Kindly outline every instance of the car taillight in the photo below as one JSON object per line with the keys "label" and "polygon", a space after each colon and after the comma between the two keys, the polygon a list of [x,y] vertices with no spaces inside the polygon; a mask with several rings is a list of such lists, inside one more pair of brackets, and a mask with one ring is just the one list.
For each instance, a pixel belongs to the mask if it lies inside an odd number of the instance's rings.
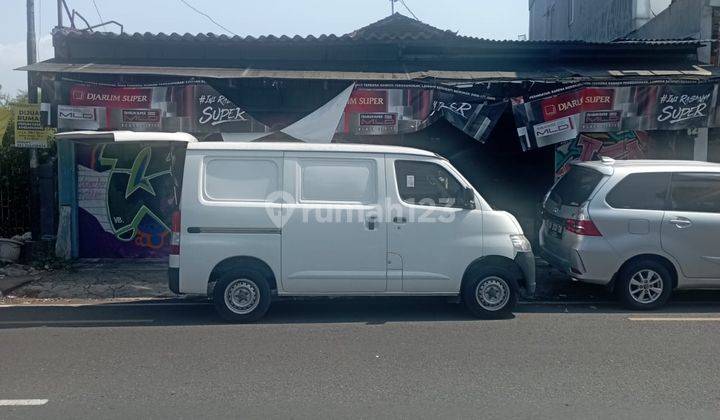
{"label": "car taillight", "polygon": [[586,220],[566,219],[565,228],[566,230],[574,233],[579,235],[590,236],[602,236],[601,232],[598,229],[594,223],[590,220]]}
{"label": "car taillight", "polygon": [[175,211],[172,216],[172,226],[170,240],[170,254],[175,255],[179,255],[180,251],[181,222],[181,215],[179,211]]}

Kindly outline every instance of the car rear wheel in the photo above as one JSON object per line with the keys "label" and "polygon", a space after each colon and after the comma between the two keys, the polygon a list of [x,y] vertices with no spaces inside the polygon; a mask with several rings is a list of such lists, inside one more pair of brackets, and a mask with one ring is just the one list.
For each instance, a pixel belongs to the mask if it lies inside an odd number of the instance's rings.
{"label": "car rear wheel", "polygon": [[271,297],[270,288],[267,281],[261,273],[251,270],[239,270],[224,275],[218,280],[213,289],[213,302],[218,313],[225,321],[236,322],[251,322],[260,319],[269,309]]}
{"label": "car rear wheel", "polygon": [[664,264],[654,260],[639,260],[629,264],[621,270],[616,288],[620,299],[623,304],[630,309],[643,310],[648,310],[658,308],[662,306],[667,302],[671,295],[673,282],[671,273]]}
{"label": "car rear wheel", "polygon": [[462,298],[465,305],[470,312],[475,316],[479,318],[490,319],[494,319],[507,317],[511,313],[517,302],[518,295],[516,282],[512,280],[512,276],[505,269],[498,267],[487,267],[473,273],[473,277],[464,283],[462,293]]}

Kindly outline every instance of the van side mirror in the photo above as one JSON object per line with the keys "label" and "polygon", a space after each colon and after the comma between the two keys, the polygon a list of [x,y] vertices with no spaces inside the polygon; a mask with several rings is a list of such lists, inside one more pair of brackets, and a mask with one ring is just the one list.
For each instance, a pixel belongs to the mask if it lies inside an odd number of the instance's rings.
{"label": "van side mirror", "polygon": [[460,207],[464,209],[471,210],[476,208],[475,199],[475,194],[473,188],[465,188],[462,192]]}

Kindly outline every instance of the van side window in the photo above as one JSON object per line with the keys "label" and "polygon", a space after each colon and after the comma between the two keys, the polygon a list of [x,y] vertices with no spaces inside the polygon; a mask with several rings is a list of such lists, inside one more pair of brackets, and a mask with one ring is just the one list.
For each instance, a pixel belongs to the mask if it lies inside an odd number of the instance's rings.
{"label": "van side window", "polygon": [[396,178],[400,197],[405,203],[425,206],[442,207],[453,207],[460,197],[464,189],[462,185],[446,169],[439,165],[431,162],[396,160],[395,165]]}
{"label": "van side window", "polygon": [[325,202],[336,202],[366,204],[377,202],[377,170],[375,161],[368,159],[299,159],[301,183],[300,201]]}
{"label": "van side window", "polygon": [[607,195],[606,200],[609,205],[615,208],[620,209],[657,210],[664,210],[666,206],[666,202],[668,187],[670,179],[670,173],[635,173],[627,176],[620,181]]}
{"label": "van side window", "polygon": [[671,210],[677,211],[720,213],[720,173],[677,173],[673,175],[671,185],[670,204]]}
{"label": "van side window", "polygon": [[274,161],[265,159],[239,158],[212,158],[205,161],[204,182],[204,194],[208,199],[218,201],[264,201],[271,193],[279,190],[279,167]]}

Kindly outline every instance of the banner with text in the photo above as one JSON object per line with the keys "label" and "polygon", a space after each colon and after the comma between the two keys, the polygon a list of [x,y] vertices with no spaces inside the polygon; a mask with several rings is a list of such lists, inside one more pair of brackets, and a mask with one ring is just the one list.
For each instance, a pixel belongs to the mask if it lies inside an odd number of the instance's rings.
{"label": "banner with text", "polygon": [[485,141],[507,106],[507,102],[495,102],[481,96],[456,90],[442,89],[418,85],[414,86],[388,85],[378,84],[373,86],[363,85],[356,87],[349,98],[337,130],[337,134],[359,136],[390,135],[416,132],[441,119],[445,119],[457,128],[478,141]]}
{"label": "banner with text", "polygon": [[58,104],[56,125],[61,131],[80,130],[106,130],[111,129],[141,131],[183,131],[202,136],[207,134],[223,132],[239,133],[252,132],[268,132],[268,128],[251,117],[225,97],[207,84],[198,83],[184,85],[148,87],[122,87],[76,84],[66,84],[67,99],[65,103]]}
{"label": "banner with text", "polygon": [[49,141],[53,134],[53,130],[44,125],[42,115],[41,108],[41,104],[16,104],[12,106],[13,112],[15,135],[15,147],[26,148],[47,148]]}
{"label": "banner with text", "polygon": [[568,140],[577,139],[580,133],[614,132],[633,130],[682,130],[691,128],[712,127],[720,127],[720,116],[716,105],[718,84],[686,84],[680,85],[629,86],[617,87],[587,87],[526,102],[521,98],[513,99],[513,111],[523,151],[559,143]]}

